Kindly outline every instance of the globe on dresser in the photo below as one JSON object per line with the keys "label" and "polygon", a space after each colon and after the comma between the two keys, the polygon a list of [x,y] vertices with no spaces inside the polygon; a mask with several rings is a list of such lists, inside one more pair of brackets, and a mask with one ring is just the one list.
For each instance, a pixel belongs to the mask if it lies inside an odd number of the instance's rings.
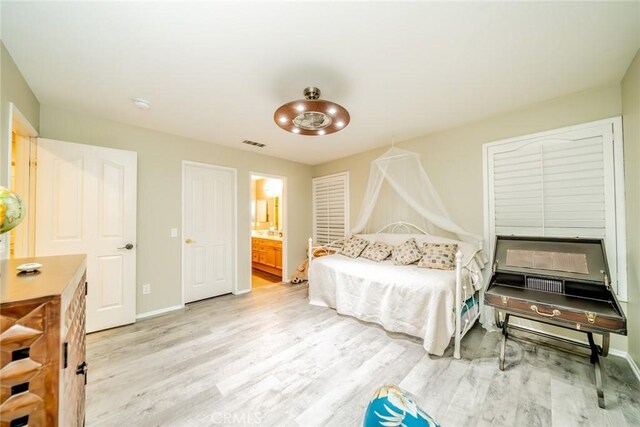
{"label": "globe on dresser", "polygon": [[0,234],[7,232],[19,225],[24,217],[24,206],[20,197],[15,193],[4,187],[0,187]]}

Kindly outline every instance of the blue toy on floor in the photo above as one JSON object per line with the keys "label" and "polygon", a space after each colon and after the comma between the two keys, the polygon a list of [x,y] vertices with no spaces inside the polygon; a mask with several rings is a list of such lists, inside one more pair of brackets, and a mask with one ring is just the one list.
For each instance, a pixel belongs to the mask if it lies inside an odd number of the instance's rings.
{"label": "blue toy on floor", "polygon": [[413,398],[405,391],[395,386],[384,386],[376,391],[369,404],[364,417],[363,427],[440,427],[438,423],[415,403]]}

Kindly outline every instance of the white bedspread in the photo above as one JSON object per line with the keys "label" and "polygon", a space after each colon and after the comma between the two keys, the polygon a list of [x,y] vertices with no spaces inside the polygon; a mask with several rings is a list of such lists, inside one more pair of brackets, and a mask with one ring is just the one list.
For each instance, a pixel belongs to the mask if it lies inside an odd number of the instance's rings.
{"label": "white bedspread", "polygon": [[[455,270],[448,271],[419,268],[415,265],[397,266],[391,261],[376,262],[361,258],[352,259],[342,255],[331,255],[314,259],[309,270],[309,295],[311,304],[335,308],[338,313],[355,317],[361,320],[379,324],[389,331],[402,333],[423,338],[425,350],[432,355],[442,355],[449,344],[455,328],[453,313],[455,296]],[[475,291],[472,279],[476,276],[463,268],[463,283],[467,284],[467,297]]]}

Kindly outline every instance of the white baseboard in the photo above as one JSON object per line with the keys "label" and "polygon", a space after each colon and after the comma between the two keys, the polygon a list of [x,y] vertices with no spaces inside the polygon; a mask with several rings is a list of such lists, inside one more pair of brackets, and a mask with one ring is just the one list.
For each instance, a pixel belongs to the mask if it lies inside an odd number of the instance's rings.
{"label": "white baseboard", "polygon": [[145,318],[163,314],[174,311],[179,310],[184,308],[184,305],[174,305],[176,306],[172,306],[157,310],[147,312],[138,314],[137,313],[136,318],[137,320]]}
{"label": "white baseboard", "polygon": [[246,290],[237,291],[232,294],[234,295],[240,295],[251,292],[251,289],[244,289]]}
{"label": "white baseboard", "polygon": [[626,352],[620,350],[614,349],[612,349],[608,352],[611,354],[626,359],[639,382],[640,382],[640,369],[631,356]]}

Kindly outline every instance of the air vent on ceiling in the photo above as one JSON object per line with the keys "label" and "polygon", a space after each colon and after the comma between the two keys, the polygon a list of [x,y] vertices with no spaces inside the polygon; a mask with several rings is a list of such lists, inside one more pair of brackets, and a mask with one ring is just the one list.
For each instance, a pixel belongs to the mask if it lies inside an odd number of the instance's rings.
{"label": "air vent on ceiling", "polygon": [[256,142],[255,141],[245,140],[244,139],[243,143],[246,144],[262,148],[266,146],[265,144]]}

